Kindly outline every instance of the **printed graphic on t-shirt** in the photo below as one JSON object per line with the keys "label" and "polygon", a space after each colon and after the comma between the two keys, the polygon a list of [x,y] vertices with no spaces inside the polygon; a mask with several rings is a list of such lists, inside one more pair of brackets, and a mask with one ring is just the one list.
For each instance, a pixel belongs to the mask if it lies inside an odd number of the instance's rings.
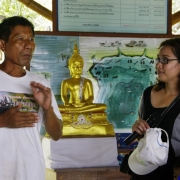
{"label": "printed graphic on t-shirt", "polygon": [[14,107],[21,103],[23,105],[21,109],[20,108],[20,112],[37,112],[39,108],[39,107],[34,98],[32,94],[15,93],[11,92],[0,92],[0,113],[2,113],[4,112],[11,107]]}

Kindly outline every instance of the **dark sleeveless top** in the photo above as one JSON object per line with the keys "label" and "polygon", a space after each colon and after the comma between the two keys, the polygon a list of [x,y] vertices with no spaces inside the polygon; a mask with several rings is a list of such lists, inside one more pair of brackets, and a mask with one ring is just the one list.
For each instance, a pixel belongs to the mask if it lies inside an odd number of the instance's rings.
{"label": "dark sleeveless top", "polygon": [[[157,169],[150,173],[146,175],[138,175],[133,173],[131,179],[132,180],[173,180],[173,165],[175,157],[175,155],[171,142],[171,138],[173,127],[175,120],[178,115],[180,111],[180,102],[178,101],[169,111],[158,126],[156,126],[163,129],[168,133],[170,146],[169,147],[169,152],[167,164],[159,167]],[[154,86],[150,86],[144,90],[141,101],[138,114],[139,114],[139,117],[145,120],[148,119],[149,116],[155,112],[157,112],[161,114],[165,109],[167,107],[161,108],[154,108],[151,103],[151,91],[153,87]],[[166,141],[165,136],[163,132],[162,136],[162,140],[165,141]]]}

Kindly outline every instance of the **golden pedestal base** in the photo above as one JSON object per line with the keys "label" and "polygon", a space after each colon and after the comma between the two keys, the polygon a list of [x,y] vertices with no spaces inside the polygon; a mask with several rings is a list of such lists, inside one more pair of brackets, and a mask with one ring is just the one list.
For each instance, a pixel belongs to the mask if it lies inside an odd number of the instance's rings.
{"label": "golden pedestal base", "polygon": [[106,136],[110,137],[111,136],[115,136],[114,129],[113,131],[113,126],[110,124],[106,126],[101,125],[97,126],[98,125],[94,126],[93,126],[87,129],[76,129],[70,126],[66,126],[66,124],[63,128],[63,137],[67,136],[71,137],[74,136],[78,137],[79,136],[86,136],[84,137],[91,136]]}
{"label": "golden pedestal base", "polygon": [[[115,135],[114,128],[112,124],[108,122],[107,118],[106,113],[102,112],[88,113],[65,113],[61,112],[63,123],[63,137],[107,137],[114,137]],[[47,132],[45,136],[49,138],[49,134],[48,136]]]}
{"label": "golden pedestal base", "polygon": [[102,112],[96,112],[94,113],[61,113],[63,121],[63,137],[72,136],[115,136],[113,125],[108,122],[107,118],[106,113]]}
{"label": "golden pedestal base", "polygon": [[107,119],[106,113],[102,112],[97,112],[99,113],[61,113],[63,121],[63,137],[67,137],[88,136],[115,136],[113,125],[108,122]]}

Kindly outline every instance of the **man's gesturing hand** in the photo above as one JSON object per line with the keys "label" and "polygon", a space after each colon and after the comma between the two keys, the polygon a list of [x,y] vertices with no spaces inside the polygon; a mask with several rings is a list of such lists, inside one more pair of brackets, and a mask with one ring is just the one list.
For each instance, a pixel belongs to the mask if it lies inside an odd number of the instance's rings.
{"label": "man's gesturing hand", "polygon": [[31,85],[30,83],[32,89],[35,100],[36,100],[40,107],[46,110],[49,110],[47,109],[51,108],[51,89],[42,85],[43,84],[37,83],[33,81],[32,83],[31,81]]}

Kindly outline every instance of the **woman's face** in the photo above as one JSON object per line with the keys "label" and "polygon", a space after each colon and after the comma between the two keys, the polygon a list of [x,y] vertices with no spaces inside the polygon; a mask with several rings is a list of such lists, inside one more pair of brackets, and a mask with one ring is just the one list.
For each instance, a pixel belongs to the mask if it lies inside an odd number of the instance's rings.
{"label": "woman's face", "polygon": [[[167,64],[163,64],[160,62],[159,61],[156,65],[157,77],[158,80],[167,83],[169,82],[174,83],[172,82],[177,83],[179,81],[180,69],[180,64],[177,59],[177,58],[174,54],[170,46],[162,46],[159,51],[158,58],[161,59],[167,58],[168,62]],[[173,61],[170,61],[171,60]]]}

